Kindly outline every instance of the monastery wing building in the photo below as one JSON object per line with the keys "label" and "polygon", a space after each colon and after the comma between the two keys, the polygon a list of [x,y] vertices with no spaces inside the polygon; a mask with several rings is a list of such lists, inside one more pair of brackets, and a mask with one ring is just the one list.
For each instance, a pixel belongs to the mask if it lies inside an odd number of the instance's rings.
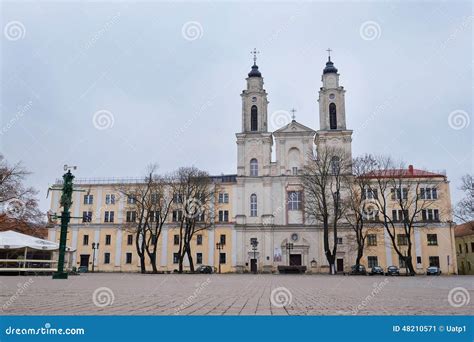
{"label": "monastery wing building", "polygon": [[[323,248],[323,230],[321,225],[309,219],[305,212],[301,175],[309,155],[316,149],[329,147],[341,150],[349,161],[352,156],[351,141],[352,131],[346,126],[345,91],[340,84],[338,71],[329,57],[322,73],[322,85],[319,91],[319,130],[314,130],[294,120],[274,132],[268,132],[268,102],[262,75],[255,61],[246,79],[246,88],[242,93],[242,123],[240,132],[236,133],[237,151],[237,174],[212,177],[214,183],[219,184],[214,219],[210,228],[197,233],[192,242],[193,259],[196,265],[221,266],[223,272],[277,272],[279,265],[305,266],[307,272],[328,272],[328,265]],[[75,181],[76,188],[87,189],[87,193],[74,192],[72,216],[84,218],[71,220],[67,244],[77,251],[71,259],[72,265],[91,268],[93,263],[96,271],[139,272],[139,261],[135,248],[133,232],[126,228],[133,215],[127,211],[126,200],[116,193],[117,184],[134,183],[130,180],[95,179]],[[418,170],[411,166],[405,171],[406,179],[426,179],[427,184],[438,183],[436,192],[430,194],[433,205],[423,213],[423,225],[415,229],[412,236],[414,265],[420,274],[432,265],[439,266],[444,274],[455,273],[457,269],[451,213],[451,204],[448,181],[444,174]],[[379,265],[384,268],[394,265],[404,269],[404,262],[392,248],[390,240],[377,216],[368,229],[367,242],[362,262],[368,268]],[[160,237],[158,259],[160,271],[169,272],[178,268],[179,233],[176,224],[180,214],[177,208],[172,213]],[[349,272],[356,259],[356,249],[353,230],[342,222],[338,230],[336,268],[337,272]],[[51,212],[60,212],[58,192],[54,190],[51,205]],[[59,238],[59,226],[49,228],[49,239],[56,242]],[[101,245],[93,252],[92,243]],[[222,249],[216,249],[216,243],[221,243]],[[400,213],[393,209],[395,217]],[[272,160],[273,148],[276,158]]]}

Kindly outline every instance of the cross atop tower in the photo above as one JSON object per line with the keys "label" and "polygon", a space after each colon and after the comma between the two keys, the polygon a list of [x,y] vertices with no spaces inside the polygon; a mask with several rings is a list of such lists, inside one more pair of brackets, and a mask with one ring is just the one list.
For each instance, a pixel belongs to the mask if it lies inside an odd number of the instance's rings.
{"label": "cross atop tower", "polygon": [[331,58],[330,54],[332,50],[329,48],[326,50],[328,53],[328,57],[330,61],[330,56]]}
{"label": "cross atop tower", "polygon": [[260,52],[256,50],[256,49],[255,47],[253,51],[251,51],[251,54],[253,54],[254,65],[256,65],[257,55],[257,54],[261,53]]}
{"label": "cross atop tower", "polygon": [[292,120],[295,121],[295,114],[297,110],[294,108],[291,109],[292,115]]}

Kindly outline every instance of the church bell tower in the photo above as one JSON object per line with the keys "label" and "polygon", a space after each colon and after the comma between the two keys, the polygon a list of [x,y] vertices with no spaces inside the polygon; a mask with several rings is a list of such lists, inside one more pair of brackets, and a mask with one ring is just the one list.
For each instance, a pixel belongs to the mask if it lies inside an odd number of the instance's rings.
{"label": "church bell tower", "polygon": [[256,56],[258,52],[254,48],[253,55],[253,64],[246,80],[248,87],[241,92],[242,104],[242,131],[236,134],[238,151],[237,172],[239,176],[246,176],[255,177],[269,175],[270,171],[271,153],[273,140],[271,135],[268,131],[267,111],[268,103],[266,90],[263,87],[263,78],[256,63]]}
{"label": "church bell tower", "polygon": [[352,157],[351,147],[352,135],[352,130],[347,130],[346,125],[345,100],[345,90],[339,83],[339,75],[338,70],[331,60],[330,49],[328,49],[329,56],[322,74],[322,86],[319,91],[319,113],[320,129],[316,132],[315,143],[318,149],[328,148],[341,150],[344,154],[344,158],[346,158],[350,161]]}

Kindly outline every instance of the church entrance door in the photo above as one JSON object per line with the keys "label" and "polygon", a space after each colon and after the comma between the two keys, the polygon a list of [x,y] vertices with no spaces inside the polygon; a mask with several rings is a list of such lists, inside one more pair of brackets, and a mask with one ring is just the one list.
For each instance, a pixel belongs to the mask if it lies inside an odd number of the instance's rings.
{"label": "church entrance door", "polygon": [[251,272],[256,274],[257,272],[257,259],[253,259],[249,260],[251,261]]}
{"label": "church entrance door", "polygon": [[290,257],[290,266],[301,266],[302,264],[302,258],[301,254],[291,254]]}

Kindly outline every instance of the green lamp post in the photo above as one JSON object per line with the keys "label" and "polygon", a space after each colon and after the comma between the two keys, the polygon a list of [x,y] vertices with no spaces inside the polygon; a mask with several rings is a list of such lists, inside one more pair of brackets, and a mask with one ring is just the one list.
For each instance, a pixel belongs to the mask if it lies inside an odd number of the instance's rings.
{"label": "green lamp post", "polygon": [[[67,230],[70,219],[70,212],[69,210],[72,204],[73,182],[74,177],[69,169],[63,176],[63,182],[62,193],[60,203],[63,208],[63,210],[60,217],[61,221],[61,227],[59,249],[58,269],[53,275],[53,279],[68,279],[68,274],[64,270],[64,263],[66,247],[67,234]],[[65,170],[69,168],[66,165]]]}

